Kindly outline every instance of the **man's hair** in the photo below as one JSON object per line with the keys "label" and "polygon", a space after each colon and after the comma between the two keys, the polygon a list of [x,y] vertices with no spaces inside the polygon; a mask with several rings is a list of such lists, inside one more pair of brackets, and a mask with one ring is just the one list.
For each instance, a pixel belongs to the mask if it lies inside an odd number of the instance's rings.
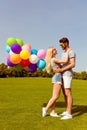
{"label": "man's hair", "polygon": [[68,43],[69,45],[69,41],[68,38],[64,37],[60,39],[59,42],[62,43]]}

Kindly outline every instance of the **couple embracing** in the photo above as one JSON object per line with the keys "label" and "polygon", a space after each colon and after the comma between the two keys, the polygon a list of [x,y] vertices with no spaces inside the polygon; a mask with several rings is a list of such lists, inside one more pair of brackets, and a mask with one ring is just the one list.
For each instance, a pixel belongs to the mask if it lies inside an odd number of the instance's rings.
{"label": "couple embracing", "polygon": [[[42,117],[45,117],[46,116],[49,109],[50,109],[50,116],[55,117],[60,117],[61,114],[61,120],[71,119],[72,117],[72,105],[73,101],[71,88],[72,86],[72,79],[73,73],[72,68],[76,67],[75,66],[75,61],[76,57],[75,52],[71,49],[69,45],[69,41],[68,38],[64,37],[59,40],[59,44],[62,49],[64,52],[62,56],[61,60],[60,60],[56,58],[56,54],[58,53],[56,49],[57,48],[51,47],[47,50],[46,61],[46,70],[49,74],[52,68],[52,70],[53,70],[55,74],[54,74],[52,78],[53,90],[52,96],[46,106],[42,108]],[[55,108],[56,102],[60,95],[61,87],[62,89],[62,90],[64,97],[66,105],[66,110],[62,113],[59,115],[55,112]]]}

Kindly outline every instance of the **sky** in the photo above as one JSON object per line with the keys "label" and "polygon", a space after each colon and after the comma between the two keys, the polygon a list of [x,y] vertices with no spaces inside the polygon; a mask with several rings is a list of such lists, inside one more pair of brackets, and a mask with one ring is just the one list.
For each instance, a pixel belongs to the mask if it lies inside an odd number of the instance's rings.
{"label": "sky", "polygon": [[0,0],[0,49],[0,64],[4,62],[5,63],[6,63],[8,54],[6,51],[7,39],[11,37],[17,38],[21,38],[23,40],[24,44],[28,43],[31,45],[33,49],[43,49],[47,50],[48,47],[53,46],[57,48],[59,54],[58,55],[59,60],[63,51],[60,47],[58,43],[59,39],[63,37],[67,37],[69,39],[70,43],[70,47],[75,51],[76,55],[76,66],[73,70],[77,72],[87,71],[87,62],[86,58],[87,54],[87,7],[87,0],[4,0],[2,1]]}

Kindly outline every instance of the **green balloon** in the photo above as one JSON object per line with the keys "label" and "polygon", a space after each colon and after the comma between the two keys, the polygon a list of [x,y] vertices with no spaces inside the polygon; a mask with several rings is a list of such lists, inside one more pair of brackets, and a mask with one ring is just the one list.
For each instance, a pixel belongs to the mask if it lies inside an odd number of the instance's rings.
{"label": "green balloon", "polygon": [[7,41],[7,45],[10,46],[15,43],[17,43],[16,39],[11,37],[12,38],[8,38]]}
{"label": "green balloon", "polygon": [[23,43],[22,39],[18,39],[18,37],[16,40],[19,45],[22,46],[23,46],[24,43]]}

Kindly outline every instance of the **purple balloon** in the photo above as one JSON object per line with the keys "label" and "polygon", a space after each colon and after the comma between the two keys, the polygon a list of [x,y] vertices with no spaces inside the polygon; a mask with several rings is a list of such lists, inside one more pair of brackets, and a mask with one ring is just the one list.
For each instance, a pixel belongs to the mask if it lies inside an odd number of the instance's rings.
{"label": "purple balloon", "polygon": [[37,64],[31,64],[30,62],[29,69],[28,68],[29,72],[35,72],[37,69]]}
{"label": "purple balloon", "polygon": [[13,67],[17,65],[12,63],[11,63],[9,59],[7,59],[7,65],[11,67]]}
{"label": "purple balloon", "polygon": [[15,43],[13,44],[12,44],[11,48],[12,52],[13,52],[17,54],[19,54],[21,51],[22,50],[20,45],[16,43]]}

